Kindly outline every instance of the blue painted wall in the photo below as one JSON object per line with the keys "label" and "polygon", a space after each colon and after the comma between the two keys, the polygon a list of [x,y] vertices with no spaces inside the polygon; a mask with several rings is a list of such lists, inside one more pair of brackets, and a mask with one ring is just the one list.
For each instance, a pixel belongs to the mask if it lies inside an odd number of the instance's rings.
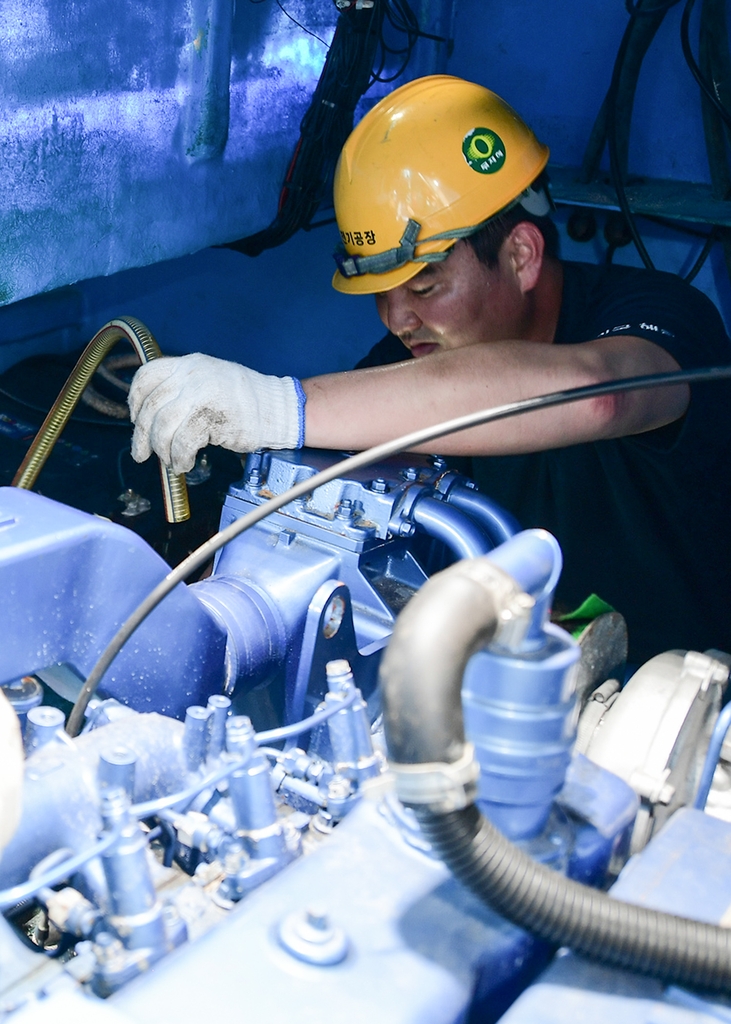
{"label": "blue painted wall", "polygon": [[[4,0],[0,6],[0,88],[4,100],[0,108],[0,238],[0,304],[79,280],[188,253],[256,230],[267,224],[301,119],[321,69],[338,14],[333,4],[320,4],[306,16],[315,34],[307,35],[274,3],[234,5],[234,0],[160,0],[154,5],[128,0]],[[293,15],[306,15],[306,0],[292,0]]]}
{"label": "blue painted wall", "polygon": [[[25,347],[64,347],[89,336],[114,314],[131,313],[146,322],[166,352],[175,353],[197,349],[242,360],[266,372],[308,374],[350,367],[382,333],[371,299],[340,296],[329,287],[336,230],[331,226],[300,234],[281,247],[254,259],[223,249],[204,249],[196,254],[81,282],[54,311],[60,329],[19,343],[24,308],[31,315],[32,302],[0,311],[0,362],[7,366]],[[607,84],[627,16],[622,0],[555,0],[543,5],[530,0],[459,0],[454,27],[455,44],[447,71],[482,82],[507,98],[551,147],[553,162],[578,165]],[[646,58],[638,90],[631,142],[630,170],[637,174],[697,181],[708,181],[698,90],[683,60],[679,39],[680,4],[670,10]],[[643,235],[659,268],[686,272],[700,249],[700,241],[642,222]],[[695,283],[713,298],[731,324],[731,290],[720,253],[716,251]],[[598,262],[606,251],[601,231],[594,241],[583,246],[563,238],[564,256]],[[425,73],[434,54],[418,49],[413,72]],[[614,260],[640,265],[632,246],[618,251]],[[276,190],[268,183],[270,209],[260,209],[263,222],[273,215]],[[237,10],[257,11],[257,5],[242,2]],[[254,173],[250,186],[256,191],[263,185]],[[558,219],[563,225],[568,211],[561,210]]]}

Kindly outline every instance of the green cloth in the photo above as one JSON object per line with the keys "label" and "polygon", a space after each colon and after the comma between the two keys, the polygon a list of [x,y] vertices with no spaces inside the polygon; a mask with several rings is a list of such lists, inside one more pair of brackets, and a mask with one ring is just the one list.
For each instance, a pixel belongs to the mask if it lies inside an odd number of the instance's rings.
{"label": "green cloth", "polygon": [[565,626],[574,639],[578,639],[590,622],[604,614],[615,611],[613,607],[596,594],[592,593],[574,610],[557,617],[555,621]]}

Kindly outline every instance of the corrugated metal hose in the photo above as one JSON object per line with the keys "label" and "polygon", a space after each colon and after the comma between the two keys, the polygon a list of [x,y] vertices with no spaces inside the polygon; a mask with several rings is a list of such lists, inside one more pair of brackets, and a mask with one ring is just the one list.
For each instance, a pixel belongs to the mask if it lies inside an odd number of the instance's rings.
{"label": "corrugated metal hose", "polygon": [[[550,944],[566,946],[608,964],[679,983],[718,990],[731,988],[731,931],[626,903],[569,879],[531,859],[488,822],[473,803],[459,810],[444,811],[429,805],[411,803],[425,836],[455,876],[493,909]],[[496,570],[485,557],[458,563],[429,580],[402,612],[381,666],[381,681],[389,758],[396,764],[455,763],[466,751],[461,705],[461,680],[469,657],[495,635],[501,608],[499,598],[492,591]]]}

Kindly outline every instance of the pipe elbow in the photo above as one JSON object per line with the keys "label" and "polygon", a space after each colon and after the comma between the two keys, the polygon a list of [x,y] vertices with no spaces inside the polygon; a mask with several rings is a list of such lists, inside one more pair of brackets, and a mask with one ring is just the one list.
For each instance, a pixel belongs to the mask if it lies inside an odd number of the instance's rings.
{"label": "pipe elbow", "polygon": [[384,723],[389,754],[393,761],[404,764],[439,762],[454,763],[464,754],[465,738],[460,692],[465,667],[472,654],[518,622],[527,629],[533,604],[509,575],[485,557],[460,562],[431,578],[412,599],[399,617],[380,669],[380,679],[384,695]]}

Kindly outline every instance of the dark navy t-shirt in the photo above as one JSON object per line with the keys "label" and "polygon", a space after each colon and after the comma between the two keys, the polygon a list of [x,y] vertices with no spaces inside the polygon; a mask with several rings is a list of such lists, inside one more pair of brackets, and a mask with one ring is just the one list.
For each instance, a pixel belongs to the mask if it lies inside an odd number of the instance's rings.
{"label": "dark navy t-shirt", "polygon": [[[559,539],[564,555],[564,566],[555,601],[562,610],[574,609],[593,591],[625,615],[629,626],[630,661],[638,662],[671,648],[731,650],[731,382],[692,385],[690,406],[681,421],[651,432],[524,455],[472,459],[472,474],[481,491],[511,511],[525,527],[545,527]],[[576,344],[606,335],[632,335],[647,338],[667,350],[683,369],[731,363],[731,346],[718,311],[703,294],[672,274],[625,267],[564,263],[564,287],[555,344]],[[358,365],[381,365],[410,357],[398,339],[389,334]]]}

